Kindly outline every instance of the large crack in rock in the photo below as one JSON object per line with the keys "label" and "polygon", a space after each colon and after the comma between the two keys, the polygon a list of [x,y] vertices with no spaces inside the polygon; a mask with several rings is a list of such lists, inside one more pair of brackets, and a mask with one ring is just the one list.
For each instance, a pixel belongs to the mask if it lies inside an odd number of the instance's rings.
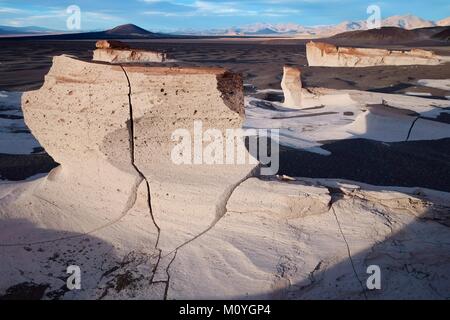
{"label": "large crack in rock", "polygon": [[355,265],[352,256],[352,252],[342,228],[338,215],[334,207],[335,203],[345,198],[345,192],[340,188],[327,187],[330,197],[330,201],[328,205],[330,211],[333,215],[336,221],[336,225],[341,235],[346,247],[348,255],[348,259],[351,265],[355,278],[361,286],[361,291],[363,294],[365,299],[367,300],[366,290],[355,268]]}
{"label": "large crack in rock", "polygon": [[168,291],[170,288],[170,268],[173,263],[174,262],[179,251],[180,250],[202,236],[206,234],[215,227],[218,222],[224,217],[227,212],[227,207],[229,200],[233,194],[233,193],[239,186],[250,178],[256,176],[257,167],[244,178],[236,184],[227,190],[220,201],[217,205],[217,217],[210,226],[199,234],[183,243],[174,250],[165,256],[164,258],[172,256],[165,270],[167,277],[167,285],[165,295],[165,301],[168,297]]}
{"label": "large crack in rock", "polygon": [[341,234],[346,246],[348,254],[348,258],[350,262],[352,268],[356,279],[360,285],[361,286],[361,290],[366,300],[367,300],[366,289],[364,286],[362,281],[358,275],[358,274],[355,267],[354,261],[353,261],[351,249],[348,243],[345,235],[343,231],[337,214],[334,208],[333,209],[333,204],[331,204],[331,210],[336,220],[337,225],[340,233]]}
{"label": "large crack in rock", "polygon": [[[130,116],[129,129],[129,137],[130,145],[131,161],[132,165],[135,169],[144,182],[146,187],[148,208],[153,223],[157,231],[157,236],[154,248],[158,253],[158,257],[152,271],[152,276],[150,280],[150,284],[155,284],[154,277],[158,269],[161,259],[162,251],[158,246],[161,233],[161,229],[155,220],[152,207],[150,185],[147,179],[137,166],[135,162],[135,140],[134,121],[132,99],[132,87],[127,73],[123,66],[121,67],[126,77],[129,89],[128,95],[129,103],[129,112]],[[169,279],[165,284],[166,287],[164,297],[166,297],[169,284]]]}
{"label": "large crack in rock", "polygon": [[[198,156],[204,156],[203,149],[198,150],[198,141],[203,139],[204,132],[223,135],[224,143],[227,130],[241,128],[243,120],[240,115],[244,111],[242,78],[231,74],[220,68],[152,68],[125,66],[133,91],[131,95],[134,114],[135,138],[135,163],[149,183],[155,220],[161,229],[160,247],[166,255],[209,229],[218,218],[223,215],[227,194],[238,184],[251,173],[256,164],[206,164],[204,159],[199,161]],[[175,164],[173,160],[173,151],[176,144],[172,139],[174,134],[180,131],[192,138],[187,144],[192,153],[188,164]],[[233,152],[243,151],[246,158],[250,158],[241,138],[232,140]]]}
{"label": "large crack in rock", "polygon": [[[183,110],[195,109],[185,123],[198,120],[202,121],[203,130],[211,129],[215,130],[222,129],[224,133],[228,128],[230,122],[236,119],[235,113],[242,117],[244,113],[242,83],[240,76],[220,69],[211,70],[205,69],[194,69],[184,70],[180,69],[164,70],[160,68],[152,70],[147,69],[135,70],[133,72],[147,71],[146,81],[163,81],[165,76],[171,77],[167,82],[173,81],[173,74],[183,77],[194,75],[204,81],[198,80],[202,86],[206,86],[210,74],[214,75],[217,82],[216,93],[223,103],[231,112],[214,119],[217,115],[215,111],[216,105],[212,104],[208,101],[201,102],[204,92],[192,93],[189,101],[182,106]],[[235,188],[249,177],[254,175],[255,169],[249,170],[256,165],[246,165],[242,168],[231,165],[235,171],[236,179],[243,175],[246,175],[237,182],[228,187],[223,181],[219,183],[224,185],[223,194],[213,193],[211,205],[215,206],[215,217],[206,228],[172,249],[166,249],[165,254],[159,246],[161,235],[167,228],[163,231],[157,222],[153,211],[152,196],[150,184],[158,181],[149,180],[142,170],[146,170],[143,164],[138,164],[136,160],[136,149],[143,146],[136,146],[136,140],[146,138],[135,132],[135,121],[133,99],[134,88],[125,67],[121,65],[129,86],[129,95],[130,117],[129,131],[130,137],[132,164],[147,186],[149,210],[158,233],[155,249],[160,253],[154,269],[155,274],[160,273],[160,264],[166,264],[164,269],[165,278],[153,278],[150,283],[164,283],[166,287],[164,296],[167,300],[170,281],[170,267],[176,257],[178,250],[209,231],[223,216],[226,212],[226,205]],[[215,166],[198,164],[195,166],[201,166],[195,173],[189,172],[189,187],[194,183],[202,185],[208,175],[215,179],[228,177],[228,171],[220,171],[220,165]],[[179,109],[171,110],[171,104],[159,105],[157,103],[153,106],[146,101],[145,107],[152,114],[153,109],[164,108],[165,118],[158,119],[159,131],[168,121],[172,122],[170,115],[171,111],[176,115]],[[155,149],[159,148],[158,157],[163,156],[160,152],[167,145],[173,148],[173,142],[169,140],[171,136],[170,131],[166,129],[166,137],[162,136],[163,142],[158,141]],[[171,93],[178,97],[179,89],[184,87],[178,85],[173,92],[166,92],[164,88],[158,91],[170,100]],[[145,132],[149,140],[153,139],[150,127],[146,128]],[[161,160],[167,168],[170,160],[167,153],[165,158]],[[207,119],[200,118],[212,113],[213,120]],[[239,147],[241,142],[235,141],[232,146]],[[206,189],[202,192],[202,196],[211,192]],[[145,112],[139,120],[145,119],[147,115]],[[177,127],[172,126],[170,130],[176,131]],[[199,192],[193,199],[201,197]],[[180,194],[175,191],[173,195],[180,196]],[[163,215],[158,221],[164,221]],[[191,165],[188,170],[192,171],[193,167]],[[157,77],[150,72],[155,71]],[[176,210],[180,210],[183,206],[179,206]],[[177,119],[178,126],[181,119]],[[147,167],[147,171],[154,169]],[[186,129],[181,126],[177,129]],[[210,110],[204,111],[205,107]],[[182,168],[184,174],[186,169]],[[147,148],[148,143],[144,143]],[[222,172],[222,177],[218,176]],[[192,233],[192,229],[187,231]],[[155,80],[150,78],[154,76]]]}
{"label": "large crack in rock", "polygon": [[[160,228],[159,249],[163,251],[159,265],[164,266],[161,271],[155,270],[160,276],[158,281],[170,282],[170,267],[177,256],[178,250],[209,231],[226,212],[226,204],[234,189],[243,181],[254,174],[255,164],[216,164],[206,163],[174,164],[172,159],[174,143],[172,139],[173,133],[182,130],[195,140],[188,143],[195,153],[196,139],[204,140],[203,132],[219,133],[225,136],[227,130],[241,129],[244,111],[242,78],[223,69],[201,68],[155,68],[123,67],[132,85],[131,102],[133,109],[135,164],[148,183],[155,222]],[[233,153],[243,152],[248,162],[250,156],[244,146],[242,137],[237,137],[231,143]],[[200,138],[194,127],[196,122],[201,124]]]}

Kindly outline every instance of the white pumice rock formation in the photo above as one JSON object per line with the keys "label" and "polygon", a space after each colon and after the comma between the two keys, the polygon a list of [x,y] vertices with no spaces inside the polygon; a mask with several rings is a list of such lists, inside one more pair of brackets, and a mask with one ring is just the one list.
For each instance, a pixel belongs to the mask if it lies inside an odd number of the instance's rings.
{"label": "white pumice rock formation", "polygon": [[[241,76],[219,68],[186,68],[124,67],[83,62],[64,56],[56,57],[44,85],[40,90],[26,93],[22,98],[25,120],[33,133],[51,156],[60,164],[37,188],[34,194],[58,207],[65,208],[76,215],[93,210],[101,213],[90,218],[100,221],[89,225],[94,229],[105,220],[111,221],[120,217],[128,211],[136,200],[136,191],[140,183],[148,184],[153,215],[157,227],[172,231],[159,234],[160,245],[170,251],[203,232],[225,213],[225,203],[236,185],[251,174],[256,166],[256,160],[251,158],[244,146],[242,136],[232,140],[233,154],[241,152],[246,156],[247,164],[225,164],[225,136],[228,129],[240,129],[243,121],[244,107]],[[209,163],[203,148],[209,145],[205,137],[209,129],[211,134],[220,134],[223,155],[218,154],[220,163]],[[191,150],[180,150],[189,156],[188,163],[174,163],[172,153],[179,141],[175,141],[173,136],[178,130],[189,134],[186,144]],[[201,125],[200,137],[195,136],[194,125]],[[197,155],[206,157],[198,163],[194,162]],[[204,146],[197,151],[198,143]],[[106,99],[104,93],[111,93]]]}
{"label": "white pumice rock formation", "polygon": [[[64,220],[73,220],[74,227],[78,220],[86,219],[91,221],[83,225],[92,230],[108,222],[118,219],[130,209],[136,198],[136,191],[142,179],[132,166],[132,155],[128,136],[119,136],[118,132],[127,132],[131,120],[128,99],[129,88],[126,76],[120,66],[104,65],[84,62],[64,56],[54,57],[52,68],[46,76],[44,85],[38,90],[25,93],[22,97],[22,103],[25,122],[39,142],[60,166],[54,169],[34,190],[32,200],[41,208],[38,215],[42,221],[55,217],[54,213],[43,208],[49,203],[64,210],[64,214],[59,214],[52,220],[64,225]],[[83,227],[81,231],[90,231]]]}
{"label": "white pumice rock formation", "polygon": [[290,108],[301,108],[302,104],[302,93],[301,72],[300,68],[289,66],[284,66],[283,71],[283,78],[281,84],[282,89],[284,94],[284,106]]}
{"label": "white pumice rock formation", "polygon": [[129,48],[129,46],[121,42],[117,41],[109,41],[101,40],[96,43],[97,49],[94,50],[93,61],[99,61],[117,64],[124,63],[153,63],[151,62],[162,63],[167,60],[167,55],[161,52],[145,50],[133,49]]}
{"label": "white pumice rock formation", "polygon": [[331,44],[320,42],[316,42],[310,41],[306,46],[307,58],[309,66],[333,67],[362,67],[388,65],[439,65],[450,61],[449,57],[440,56],[431,51],[419,49],[414,49],[407,51],[392,50],[372,48],[361,48],[339,47]]}
{"label": "white pumice rock formation", "polygon": [[[242,136],[233,137],[226,146],[227,130],[241,130],[244,113],[242,77],[220,68],[180,68],[130,67],[82,62],[65,56],[54,57],[53,65],[41,89],[23,94],[22,103],[26,123],[48,153],[61,165],[50,172],[48,176],[32,183],[15,186],[6,192],[6,198],[14,193],[14,201],[1,202],[0,217],[4,218],[16,211],[15,218],[23,220],[12,233],[6,233],[1,244],[7,246],[24,243],[51,243],[74,237],[63,235],[69,233],[89,234],[120,225],[130,214],[146,216],[151,225],[143,227],[148,231],[146,238],[148,254],[159,256],[158,261],[164,267],[166,257],[213,226],[226,212],[226,204],[236,186],[254,173],[258,162],[247,153]],[[189,150],[181,150],[189,155],[189,163],[174,163],[172,156],[174,148],[179,142],[174,137],[178,129],[185,134],[182,138]],[[225,164],[225,149],[230,145],[234,154],[241,153],[247,162]],[[29,223],[59,231],[55,232],[27,231]],[[211,164],[208,151],[217,153],[216,162]],[[213,142],[224,143],[216,149],[206,148]],[[199,155],[205,157],[197,163],[191,161]],[[155,268],[154,273],[165,274],[164,269]]]}

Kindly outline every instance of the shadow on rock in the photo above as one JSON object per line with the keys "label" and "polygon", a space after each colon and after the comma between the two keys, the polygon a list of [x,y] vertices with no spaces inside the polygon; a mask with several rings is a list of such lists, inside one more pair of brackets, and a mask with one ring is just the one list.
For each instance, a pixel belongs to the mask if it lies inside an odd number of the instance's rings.
{"label": "shadow on rock", "polygon": [[[99,295],[103,275],[106,271],[122,263],[116,255],[113,246],[101,239],[94,236],[71,232],[62,232],[58,230],[43,229],[24,219],[2,219],[0,223],[0,232],[5,234],[5,232],[24,235],[16,238],[19,242],[23,238],[23,243],[12,243],[7,239],[3,238],[0,244],[0,268],[2,272],[0,279],[0,300],[24,300],[47,299],[92,299]],[[67,273],[67,268],[72,265],[79,266],[81,271],[81,290],[69,291],[66,282],[71,274]],[[60,239],[62,240],[45,241],[26,244],[26,235],[38,233],[44,239]]]}

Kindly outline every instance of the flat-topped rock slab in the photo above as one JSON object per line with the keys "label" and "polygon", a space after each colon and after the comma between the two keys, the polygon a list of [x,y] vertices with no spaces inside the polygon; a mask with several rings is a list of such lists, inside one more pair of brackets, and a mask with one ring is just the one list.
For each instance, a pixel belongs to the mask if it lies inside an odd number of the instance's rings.
{"label": "flat-topped rock slab", "polygon": [[315,42],[311,41],[306,45],[307,57],[309,66],[338,67],[362,67],[388,65],[400,66],[401,65],[439,65],[450,61],[450,57],[440,56],[431,51],[419,49],[405,50],[404,51],[373,48],[361,48],[341,47],[322,42]]}

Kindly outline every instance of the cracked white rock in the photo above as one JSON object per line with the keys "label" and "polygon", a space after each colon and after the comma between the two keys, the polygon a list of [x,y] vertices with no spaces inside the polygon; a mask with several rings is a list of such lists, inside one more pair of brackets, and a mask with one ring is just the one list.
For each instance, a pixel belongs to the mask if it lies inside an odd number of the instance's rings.
{"label": "cracked white rock", "polygon": [[[191,130],[195,121],[202,121],[204,130],[211,128],[222,131],[241,128],[244,112],[242,78],[223,69],[197,68],[167,68],[125,67],[84,62],[64,56],[54,57],[54,63],[41,89],[23,95],[23,109],[26,122],[35,136],[60,165],[46,177],[29,183],[11,184],[1,189],[0,217],[2,223],[11,224],[0,236],[0,249],[27,246],[49,246],[99,234],[117,247],[114,251],[122,252],[119,247],[142,251],[154,261],[163,247],[165,255],[208,229],[224,214],[227,200],[236,186],[252,172],[256,165],[174,165],[171,160],[171,151],[176,144],[171,135],[176,128]],[[5,270],[16,270],[12,260],[3,260]],[[134,215],[146,216],[141,221],[148,225],[136,227]],[[238,137],[231,145],[243,148],[242,137]],[[118,279],[101,284],[107,292],[108,287]],[[148,196],[147,183],[151,186],[151,202]],[[154,272],[161,272],[156,264]],[[119,278],[128,275],[116,274]],[[2,282],[0,288],[7,286]]]}
{"label": "cracked white rock", "polygon": [[[44,207],[52,204],[64,211],[61,220],[70,212],[71,219],[81,219],[86,212],[95,211],[99,213],[85,218],[91,220],[90,229],[119,218],[129,210],[136,199],[136,190],[144,177],[150,186],[152,207],[156,221],[164,229],[159,243],[170,251],[204,231],[225,213],[225,203],[237,183],[251,174],[256,164],[235,165],[205,164],[180,165],[172,163],[171,152],[177,143],[171,136],[178,129],[186,129],[193,135],[194,121],[202,121],[203,130],[214,129],[224,134],[227,129],[238,129],[242,126],[244,108],[241,77],[221,69],[199,68],[160,68],[112,66],[83,62],[63,56],[56,58],[43,86],[40,90],[24,94],[23,100],[25,120],[33,133],[54,159],[61,164],[36,186],[33,193],[45,212]],[[241,137],[237,137],[232,144],[236,151],[242,149],[249,158]],[[110,92],[109,97],[105,99],[104,92]],[[134,134],[130,142],[131,126]]]}
{"label": "cracked white rock", "polygon": [[[201,121],[203,133],[209,129],[218,130],[224,137],[227,130],[242,128],[244,109],[242,80],[240,76],[219,68],[154,68],[124,67],[132,85],[131,96],[135,122],[135,162],[150,184],[152,206],[157,224],[161,227],[160,247],[168,252],[199,235],[213,225],[225,212],[226,201],[236,185],[252,173],[256,164],[208,164],[204,162],[200,164],[175,164],[172,160],[172,151],[176,143],[172,139],[172,134],[180,129],[190,133],[192,140],[189,144],[194,152],[194,121]],[[234,151],[241,150],[249,161],[251,157],[243,145],[243,140],[238,138],[232,144]]]}
{"label": "cracked white rock", "polygon": [[[224,299],[356,299],[431,298],[441,299],[450,297],[450,285],[446,271],[450,265],[449,242],[450,236],[448,211],[450,202],[450,194],[409,188],[390,188],[365,185],[336,185],[330,180],[316,180],[304,181],[300,178],[296,182],[262,181],[250,178],[236,189],[228,204],[228,213],[207,233],[179,251],[170,271],[172,275],[169,296],[175,299],[196,299],[213,298]],[[382,273],[382,291],[368,291],[366,285],[368,265],[379,265]],[[329,190],[334,190],[331,211],[326,205],[330,198]],[[187,266],[195,266],[190,272],[186,272]],[[332,188],[320,186],[330,184]]]}

